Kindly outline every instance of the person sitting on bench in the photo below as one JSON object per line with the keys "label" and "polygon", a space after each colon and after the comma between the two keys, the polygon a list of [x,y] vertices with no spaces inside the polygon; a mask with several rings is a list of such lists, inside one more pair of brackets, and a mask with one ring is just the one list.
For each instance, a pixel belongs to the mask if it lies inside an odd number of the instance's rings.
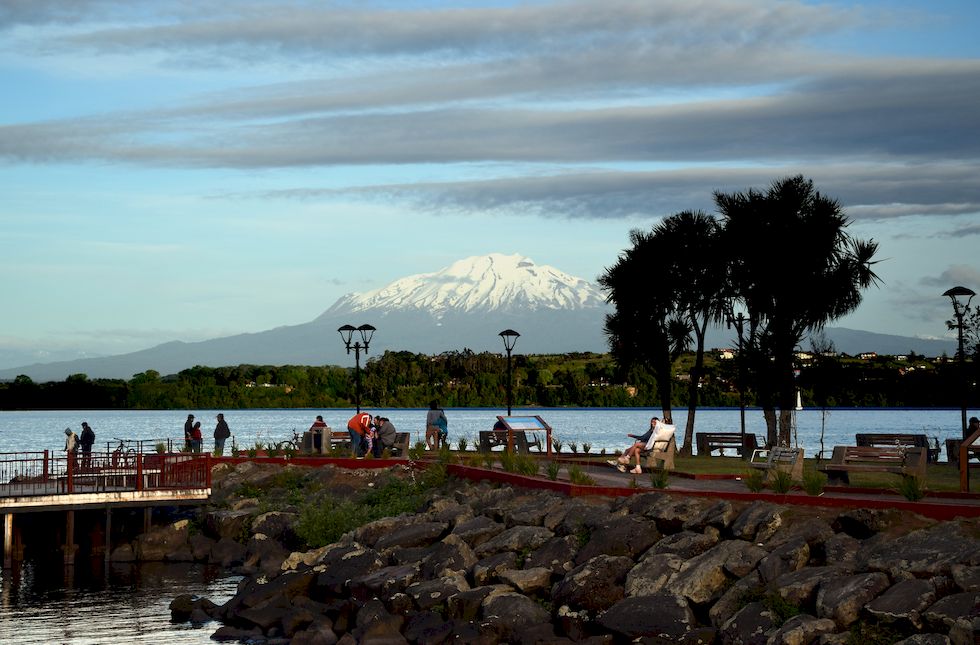
{"label": "person sitting on bench", "polygon": [[633,444],[615,461],[611,460],[607,462],[615,467],[621,472],[626,472],[626,467],[629,463],[631,458],[636,457],[636,465],[630,472],[634,474],[642,474],[642,469],[640,465],[640,455],[642,451],[646,449],[649,441],[655,432],[660,421],[658,417],[653,417],[650,421],[649,429],[642,435],[628,434],[627,436],[635,440]]}
{"label": "person sitting on bench", "polygon": [[391,451],[394,447],[396,435],[396,429],[387,417],[379,417],[374,418],[375,438],[372,447],[373,457],[380,458],[385,449]]}

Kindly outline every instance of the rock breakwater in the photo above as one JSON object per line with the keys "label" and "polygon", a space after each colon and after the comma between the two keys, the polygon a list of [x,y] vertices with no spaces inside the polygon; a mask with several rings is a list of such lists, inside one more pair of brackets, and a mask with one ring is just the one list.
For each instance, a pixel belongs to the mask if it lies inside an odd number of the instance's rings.
{"label": "rock breakwater", "polygon": [[[809,509],[761,502],[736,503],[657,491],[621,498],[568,498],[559,494],[456,480],[429,494],[419,512],[372,521],[317,549],[308,549],[296,535],[299,513],[287,504],[273,511],[238,493],[252,493],[282,469],[244,464],[215,473],[215,501],[222,506],[206,512],[199,534],[178,523],[142,536],[130,550],[136,558],[209,560],[245,575],[234,598],[219,606],[205,598],[177,597],[171,607],[174,621],[221,621],[213,639],[276,643],[695,643],[792,645],[862,643],[973,643],[980,630],[980,524],[975,520],[938,522],[893,511]],[[333,468],[315,469],[331,494],[341,498],[398,472],[340,473]]]}

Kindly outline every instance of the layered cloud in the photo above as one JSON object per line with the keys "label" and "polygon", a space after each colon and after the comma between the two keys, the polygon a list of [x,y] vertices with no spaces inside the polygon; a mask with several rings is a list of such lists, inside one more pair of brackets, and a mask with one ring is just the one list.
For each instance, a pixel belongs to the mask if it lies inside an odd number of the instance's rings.
{"label": "layered cloud", "polygon": [[[373,186],[353,181],[348,191],[384,198],[399,196],[425,207],[460,211],[518,207],[540,213],[585,217],[618,217],[704,205],[713,190],[738,189],[793,172],[807,173],[864,219],[977,212],[980,199],[972,172],[980,155],[980,61],[884,58],[837,52],[815,44],[819,39],[887,20],[888,16],[828,5],[753,0],[558,2],[454,8],[398,8],[342,3],[299,2],[203,3],[163,2],[135,6],[127,2],[5,2],[0,18],[13,42],[42,57],[126,55],[163,67],[192,56],[199,67],[296,62],[302,71],[285,73],[286,82],[237,84],[205,95],[188,93],[180,104],[52,121],[23,120],[0,127],[0,158],[10,163],[104,162],[154,167],[239,169],[370,166],[439,167],[441,178]],[[277,195],[326,197],[337,192],[307,185]],[[489,163],[485,180],[473,181],[463,169]]]}

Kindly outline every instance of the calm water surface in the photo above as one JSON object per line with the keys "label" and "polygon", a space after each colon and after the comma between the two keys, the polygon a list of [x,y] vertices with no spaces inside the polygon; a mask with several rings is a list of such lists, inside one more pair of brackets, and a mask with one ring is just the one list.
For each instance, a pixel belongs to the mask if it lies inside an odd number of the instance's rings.
{"label": "calm water surface", "polygon": [[228,577],[216,568],[199,565],[153,563],[141,565],[113,565],[107,569],[100,560],[83,562],[67,571],[61,566],[46,567],[36,562],[27,562],[17,570],[1,572],[2,596],[0,600],[0,642],[6,645],[53,644],[89,645],[115,643],[137,644],[200,645],[211,643],[210,637],[220,625],[217,621],[198,625],[170,623],[169,606],[174,597],[186,593],[204,596],[219,604],[233,596],[240,576]]}
{"label": "calm water surface", "polygon": [[[189,412],[202,422],[206,447],[211,446],[216,413],[223,411],[239,447],[249,447],[260,441],[266,444],[291,438],[293,431],[303,433],[319,413],[334,430],[344,430],[353,409],[195,410],[181,411],[0,411],[0,453],[48,449],[59,451],[64,447],[64,428],[69,427],[79,433],[81,421],[87,421],[97,434],[96,450],[103,449],[117,438],[136,439],[148,442],[172,441],[176,447],[182,444],[183,424]],[[956,409],[870,409],[836,408],[825,411],[809,408],[796,412],[798,429],[795,443],[804,448],[807,455],[815,455],[821,448],[821,432],[824,449],[829,450],[835,445],[852,445],[857,432],[884,432],[923,433],[943,444],[946,438],[960,438],[960,411]],[[625,434],[645,432],[650,416],[660,416],[659,410],[642,408],[590,409],[547,408],[543,409],[513,409],[514,415],[537,414],[553,427],[553,432],[565,445],[589,443],[593,452],[623,448],[628,442]],[[499,409],[446,409],[449,420],[450,440],[455,447],[461,437],[466,438],[470,449],[477,443],[478,431],[491,428],[497,414],[506,412]],[[704,408],[696,411],[695,432],[738,432],[740,425],[738,408]],[[425,409],[366,409],[370,412],[389,417],[398,430],[412,432],[413,441],[424,437]],[[749,408],[746,412],[746,431],[765,438],[765,426],[761,411]],[[682,433],[687,417],[686,410],[676,409],[673,419]],[[979,415],[978,410],[970,410],[969,415]]]}

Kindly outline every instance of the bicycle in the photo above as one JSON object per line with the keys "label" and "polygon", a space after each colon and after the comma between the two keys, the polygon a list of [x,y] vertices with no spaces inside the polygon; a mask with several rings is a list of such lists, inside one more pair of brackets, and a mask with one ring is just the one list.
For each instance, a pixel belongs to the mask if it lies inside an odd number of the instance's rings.
{"label": "bicycle", "polygon": [[111,452],[110,462],[113,467],[118,467],[127,468],[136,465],[136,452],[135,448],[125,446],[129,440],[118,438],[113,439],[119,441],[118,446]]}
{"label": "bicycle", "polygon": [[287,450],[295,452],[300,452],[302,449],[302,442],[301,437],[297,431],[293,428],[293,434],[292,438],[274,444],[276,450]]}

